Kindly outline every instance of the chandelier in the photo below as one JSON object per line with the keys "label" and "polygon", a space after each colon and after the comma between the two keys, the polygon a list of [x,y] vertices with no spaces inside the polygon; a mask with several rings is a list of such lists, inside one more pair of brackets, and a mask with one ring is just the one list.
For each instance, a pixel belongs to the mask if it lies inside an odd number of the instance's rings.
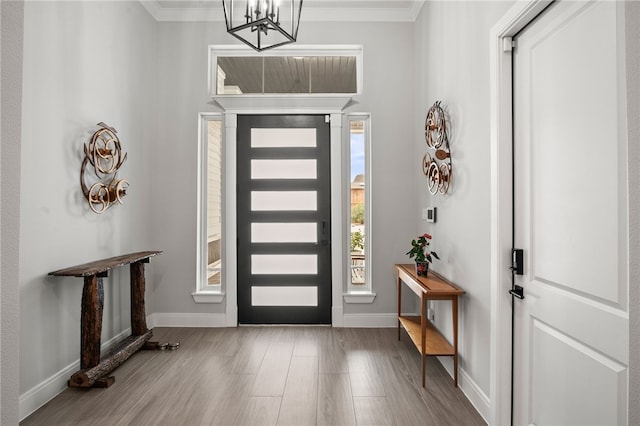
{"label": "chandelier", "polygon": [[296,41],[301,13],[302,0],[223,0],[223,6],[226,24],[227,32],[258,51],[272,48]]}

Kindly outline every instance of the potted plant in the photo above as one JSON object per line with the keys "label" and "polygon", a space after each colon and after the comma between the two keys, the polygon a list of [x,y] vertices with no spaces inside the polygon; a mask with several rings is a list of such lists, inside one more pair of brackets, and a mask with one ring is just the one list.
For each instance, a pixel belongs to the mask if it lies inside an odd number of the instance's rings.
{"label": "potted plant", "polygon": [[429,264],[432,262],[432,258],[439,259],[439,257],[436,252],[429,250],[430,241],[432,238],[431,234],[426,233],[411,241],[411,250],[406,253],[411,258],[415,258],[416,266],[416,274],[419,276],[427,276]]}
{"label": "potted plant", "polygon": [[357,230],[351,233],[351,235],[350,248],[352,253],[355,252],[361,253],[364,248],[364,236],[361,231]]}

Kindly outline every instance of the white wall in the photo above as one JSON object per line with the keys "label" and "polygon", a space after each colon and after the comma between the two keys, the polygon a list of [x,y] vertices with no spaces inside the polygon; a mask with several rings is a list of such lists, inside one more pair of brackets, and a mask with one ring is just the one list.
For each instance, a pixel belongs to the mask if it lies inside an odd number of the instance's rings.
{"label": "white wall", "polygon": [[[53,377],[55,384],[69,377],[54,376],[80,360],[80,304],[83,280],[78,278],[47,277],[48,272],[86,262],[150,248],[148,220],[152,181],[149,172],[150,152],[153,148],[154,111],[156,84],[156,23],[138,2],[27,2],[25,6],[24,27],[23,118],[22,134],[20,252],[20,367],[21,413],[22,417],[55,387],[42,382]],[[81,192],[79,178],[83,147],[101,120],[116,128],[124,151],[129,155],[119,176],[130,181],[130,188],[124,202],[101,215],[91,213]],[[105,297],[102,342],[106,341],[130,327],[128,268],[122,268],[105,279]],[[163,262],[162,256],[153,259],[149,267]]]}
{"label": "white wall", "polygon": [[0,424],[9,426],[18,424],[19,416],[18,410],[19,376],[17,367],[19,363],[19,323],[18,254],[19,246],[20,154],[22,77],[22,55],[24,2],[20,1],[0,3],[1,52],[0,63],[1,76],[0,97],[1,124],[0,131],[0,230],[2,236],[0,246],[1,259],[0,268]]}
{"label": "white wall", "polygon": [[[486,397],[490,395],[490,329],[489,232],[490,228],[489,85],[489,30],[511,6],[513,2],[426,2],[416,22],[416,69],[415,90],[417,94],[415,112],[415,155],[421,157],[426,151],[424,140],[424,123],[427,110],[438,99],[450,116],[450,142],[453,171],[453,180],[448,194],[431,196],[426,189],[426,178],[416,173],[413,178],[420,195],[420,208],[437,206],[437,223],[428,225],[420,219],[419,209],[413,212],[412,220],[422,232],[430,232],[434,238],[432,246],[442,260],[434,262],[434,268],[466,291],[466,295],[461,297],[459,333],[460,366]],[[450,304],[436,302],[436,324],[451,337]]]}
{"label": "white wall", "polygon": [[[378,295],[373,305],[348,305],[344,307],[345,313],[394,314],[396,307],[395,285],[393,264],[408,260],[404,254],[408,249],[410,237],[418,231],[412,219],[418,203],[413,195],[415,173],[419,170],[419,160],[413,156],[414,136],[412,105],[415,93],[410,84],[403,83],[413,81],[413,23],[397,23],[355,24],[307,22],[301,24],[298,44],[364,44],[364,93],[347,112],[363,111],[372,113],[372,202],[373,230],[376,240],[371,261],[374,279],[373,289]],[[191,294],[195,289],[196,269],[196,190],[197,112],[216,111],[207,94],[207,45],[212,44],[235,44],[233,38],[225,33],[224,23],[161,23],[159,36],[160,60],[159,122],[160,134],[152,165],[158,184],[154,187],[152,227],[163,232],[154,232],[153,244],[166,252],[167,262],[160,266],[152,280],[155,312],[193,314],[224,313],[224,305],[194,304]]]}

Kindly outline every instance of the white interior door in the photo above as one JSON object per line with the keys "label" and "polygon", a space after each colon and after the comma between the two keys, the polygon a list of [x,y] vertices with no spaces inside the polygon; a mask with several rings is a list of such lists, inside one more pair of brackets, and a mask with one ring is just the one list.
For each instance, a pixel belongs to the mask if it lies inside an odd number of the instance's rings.
{"label": "white interior door", "polygon": [[628,345],[628,237],[626,155],[626,109],[624,63],[624,5],[611,1],[571,2],[555,2],[517,37],[514,55],[514,111],[515,247],[524,249],[524,274],[514,280],[524,288],[524,300],[515,299],[514,424],[559,425],[604,425],[627,424]]}

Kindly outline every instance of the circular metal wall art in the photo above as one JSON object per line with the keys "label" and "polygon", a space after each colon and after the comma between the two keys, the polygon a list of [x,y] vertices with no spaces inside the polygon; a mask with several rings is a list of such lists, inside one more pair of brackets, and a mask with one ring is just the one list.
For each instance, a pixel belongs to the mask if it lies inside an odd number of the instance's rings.
{"label": "circular metal wall art", "polygon": [[[83,194],[87,200],[92,211],[99,214],[104,212],[115,203],[122,204],[122,198],[126,195],[126,191],[129,185],[128,181],[117,177],[117,172],[126,160],[127,154],[123,154],[119,139],[116,135],[116,129],[108,126],[102,122],[97,124],[102,127],[94,133],[88,145],[84,144],[84,151],[85,157],[82,164],[80,180]],[[88,176],[87,170],[92,170],[91,179],[96,182],[87,185]]]}
{"label": "circular metal wall art", "polygon": [[435,159],[428,153],[425,154],[422,161],[422,172],[427,178],[427,185],[431,194],[441,193],[446,194],[450,186],[452,174],[451,158],[449,144],[449,138],[445,112],[440,105],[441,101],[436,101],[428,111],[425,122],[425,139],[428,149],[435,150]]}

